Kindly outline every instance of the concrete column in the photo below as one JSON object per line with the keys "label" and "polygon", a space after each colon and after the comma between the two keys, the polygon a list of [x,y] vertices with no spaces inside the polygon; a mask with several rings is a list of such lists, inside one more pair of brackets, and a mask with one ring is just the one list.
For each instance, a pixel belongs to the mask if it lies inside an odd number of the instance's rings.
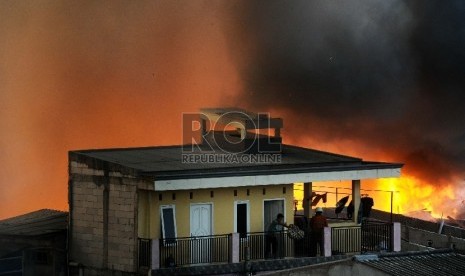
{"label": "concrete column", "polygon": [[358,215],[360,204],[360,187],[361,181],[359,180],[352,180],[352,199],[354,204],[354,208],[353,221],[357,223],[358,219]]}
{"label": "concrete column", "polygon": [[331,227],[325,227],[324,230],[323,234],[324,236],[324,252],[321,253],[321,255],[327,257],[331,256],[331,251],[332,246],[331,241]]}
{"label": "concrete column", "polygon": [[230,247],[230,258],[229,263],[238,263],[241,261],[239,260],[240,254],[240,234],[238,233],[232,233],[230,237],[231,246]]}
{"label": "concrete column", "polygon": [[303,203],[304,215],[305,217],[310,218],[311,218],[312,214],[311,200],[312,188],[312,182],[307,182],[309,183],[304,183]]}
{"label": "concrete column", "polygon": [[153,238],[152,243],[151,254],[152,252],[151,261],[151,269],[154,270],[158,269],[162,266],[160,266],[160,261],[159,246],[160,240],[158,239],[154,239]]}
{"label": "concrete column", "polygon": [[399,222],[395,222],[393,223],[392,232],[392,248],[394,252],[398,252],[401,251],[401,225]]}

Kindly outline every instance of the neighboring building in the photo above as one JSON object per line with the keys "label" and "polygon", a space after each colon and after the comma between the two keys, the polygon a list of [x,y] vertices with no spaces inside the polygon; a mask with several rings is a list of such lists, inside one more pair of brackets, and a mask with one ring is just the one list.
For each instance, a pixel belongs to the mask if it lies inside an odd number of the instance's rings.
{"label": "neighboring building", "polygon": [[440,275],[449,276],[453,275],[460,276],[465,275],[465,256],[448,249],[449,250],[434,250],[418,252],[408,252],[386,253],[367,255],[359,255],[326,263],[314,264],[308,266],[278,271],[266,273],[261,275],[278,276],[302,276],[306,275],[325,276],[338,276],[342,275],[361,276],[388,276],[392,275],[397,276],[436,276]]}
{"label": "neighboring building", "polygon": [[443,275],[447,276],[452,275],[465,275],[465,256],[454,252],[451,250],[432,250],[434,251],[412,252],[404,252],[392,254],[384,254],[369,256],[360,256],[360,258],[356,258],[357,264],[361,264],[363,268],[359,268],[359,275],[371,275],[375,276],[378,275],[382,276],[386,275],[406,276],[415,275],[434,276]]}
{"label": "neighboring building", "polygon": [[[437,222],[424,220],[399,214],[393,214],[393,220],[401,224],[402,242],[402,251],[410,251],[438,249],[451,248],[461,253],[465,253],[465,229],[454,225],[448,221],[441,223],[442,219],[437,219]],[[379,210],[373,210],[372,215],[373,219],[384,221],[389,221],[391,216],[388,212],[384,212]]]}
{"label": "neighboring building", "polygon": [[[352,181],[352,193],[355,209],[353,221],[331,222],[331,226],[346,226],[361,229],[356,222],[360,197],[360,180],[399,176],[402,164],[363,161],[362,159],[282,144],[280,134],[283,124],[281,119],[253,113],[228,109],[203,110],[200,123],[204,139],[201,144],[192,146],[188,145],[157,147],[69,151],[69,194],[70,220],[69,247],[70,261],[79,265],[89,273],[98,274],[109,270],[127,272],[138,272],[143,267],[154,269],[167,266],[200,263],[225,262],[236,263],[246,259],[244,245],[260,256],[264,246],[263,233],[278,213],[283,213],[287,222],[293,222],[294,205],[293,200],[293,183],[304,183],[305,195],[311,196],[312,182],[347,180]],[[234,152],[235,161],[211,162],[201,157],[206,152],[216,160],[226,153]],[[263,160],[259,163],[249,161],[265,151],[278,159]],[[208,130],[212,124],[219,124],[235,129],[222,133]],[[261,238],[256,245],[252,245],[252,232],[261,232]],[[274,135],[254,134],[264,129],[274,131]],[[312,214],[308,205],[304,213],[308,217]],[[288,241],[281,246],[288,246]]]}
{"label": "neighboring building", "polygon": [[0,275],[28,275],[59,276],[67,274],[67,259],[66,237],[68,222],[68,213],[49,209],[44,209],[6,219],[0,221]]}

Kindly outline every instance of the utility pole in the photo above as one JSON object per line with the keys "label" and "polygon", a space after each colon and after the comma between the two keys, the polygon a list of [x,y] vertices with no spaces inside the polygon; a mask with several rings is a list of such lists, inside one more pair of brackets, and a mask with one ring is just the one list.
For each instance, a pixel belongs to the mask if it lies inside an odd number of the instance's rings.
{"label": "utility pole", "polygon": [[392,224],[393,220],[393,195],[394,191],[390,191],[391,195],[391,199],[390,204],[391,205],[390,208],[391,213],[390,216],[390,221]]}

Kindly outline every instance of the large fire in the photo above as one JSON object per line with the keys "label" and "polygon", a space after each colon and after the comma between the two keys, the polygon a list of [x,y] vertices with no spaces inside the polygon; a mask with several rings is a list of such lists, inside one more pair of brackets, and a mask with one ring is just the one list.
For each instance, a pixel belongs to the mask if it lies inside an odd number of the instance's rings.
{"label": "large fire", "polygon": [[[393,213],[410,215],[424,219],[441,218],[445,218],[449,216],[456,218],[464,213],[463,198],[452,184],[444,184],[436,186],[426,183],[413,176],[403,174],[400,178],[390,178],[374,180],[368,180],[362,181],[361,190],[361,195],[372,197],[375,203],[373,208],[385,211],[390,213],[392,207]],[[331,207],[335,207],[337,201],[347,195],[351,195],[351,184],[349,180],[345,182],[321,182],[313,183],[313,190],[318,194],[323,194],[327,193],[327,202],[319,201],[318,206]],[[297,201],[297,208],[302,210],[304,201],[303,196],[303,187],[302,183],[296,183],[295,188],[295,198]]]}
{"label": "large fire", "polygon": [[[432,216],[437,218],[446,217],[446,214],[455,217],[461,215],[462,209],[461,201],[464,199],[459,195],[460,191],[456,190],[458,185],[439,183],[427,183],[413,176],[405,175],[398,179],[383,179],[378,181],[378,184],[381,189],[396,191],[394,205],[398,207],[398,212],[405,214],[413,213],[420,211],[425,211],[430,212]],[[384,204],[382,208],[386,210],[386,205]]]}
{"label": "large fire", "polygon": [[[387,151],[374,144],[370,144],[369,140],[359,140],[347,139],[343,137],[329,143],[326,136],[320,137],[317,133],[310,137],[296,130],[298,129],[293,120],[288,120],[288,127],[292,129],[290,135],[285,137],[287,143],[293,143],[308,147],[352,156],[361,157],[365,160],[376,161],[398,162],[405,163],[399,178],[390,178],[374,180],[361,180],[361,194],[374,198],[373,208],[389,212],[391,211],[391,194],[392,196],[392,209],[393,213],[403,214],[429,220],[449,216],[460,219],[465,219],[465,190],[461,188],[463,181],[458,174],[445,178],[441,176],[441,171],[444,167],[438,169],[437,174],[419,169],[404,159],[405,154],[401,149],[397,151]],[[321,201],[318,206],[329,207],[335,207],[337,200],[347,195],[351,195],[351,182],[347,181],[340,182],[316,182],[313,189],[319,194],[328,192],[326,205]],[[303,187],[298,183],[295,192],[295,197],[298,202],[297,208],[302,208]],[[292,131],[298,134],[292,136]],[[425,180],[425,176],[430,177]]]}
{"label": "large fire", "polygon": [[[197,111],[200,107],[236,106],[260,112],[269,112],[284,119],[283,139],[285,143],[359,157],[365,160],[405,163],[401,178],[362,182],[363,191],[375,199],[375,208],[390,211],[392,191],[394,212],[406,213],[426,210],[436,217],[447,216],[460,217],[463,212],[464,121],[463,104],[464,43],[456,37],[463,29],[461,7],[441,5],[441,13],[434,12],[440,4],[422,5],[374,1],[370,4],[300,1],[294,6],[276,0],[268,6],[259,1],[149,1],[100,3],[62,3],[54,1],[0,1],[0,137],[0,219],[41,208],[67,209],[67,151],[75,149],[150,146],[181,143],[180,113]],[[335,188],[329,188],[327,206],[334,206],[336,199]],[[346,183],[317,183],[323,185],[351,187]],[[338,198],[350,190],[340,188]]]}

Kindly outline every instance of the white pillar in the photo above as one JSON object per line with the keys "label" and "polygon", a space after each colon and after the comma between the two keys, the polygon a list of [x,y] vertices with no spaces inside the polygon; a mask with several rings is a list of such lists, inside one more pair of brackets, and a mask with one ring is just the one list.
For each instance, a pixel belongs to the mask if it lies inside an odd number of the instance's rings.
{"label": "white pillar", "polygon": [[331,227],[325,227],[324,230],[323,234],[324,244],[324,252],[321,253],[321,255],[327,257],[331,256],[331,250],[332,246],[331,241]]}
{"label": "white pillar", "polygon": [[151,269],[154,270],[159,269],[160,267],[160,261],[159,248],[159,244],[160,240],[158,239],[154,239],[153,238],[152,243],[151,254],[152,252],[151,261]]}
{"label": "white pillar", "polygon": [[303,203],[304,215],[305,217],[310,218],[311,218],[312,214],[311,197],[312,193],[312,182],[307,182],[309,183],[304,183]]}
{"label": "white pillar", "polygon": [[395,222],[393,223],[392,232],[392,248],[394,252],[398,252],[401,251],[401,225],[399,222]]}
{"label": "white pillar", "polygon": [[360,204],[360,180],[352,180],[352,198],[354,206],[354,209],[353,220],[356,224],[358,221],[358,215]]}
{"label": "white pillar", "polygon": [[230,258],[229,262],[232,263],[238,263],[240,262],[239,258],[240,254],[240,234],[238,233],[232,233],[230,238],[231,238],[230,254]]}

